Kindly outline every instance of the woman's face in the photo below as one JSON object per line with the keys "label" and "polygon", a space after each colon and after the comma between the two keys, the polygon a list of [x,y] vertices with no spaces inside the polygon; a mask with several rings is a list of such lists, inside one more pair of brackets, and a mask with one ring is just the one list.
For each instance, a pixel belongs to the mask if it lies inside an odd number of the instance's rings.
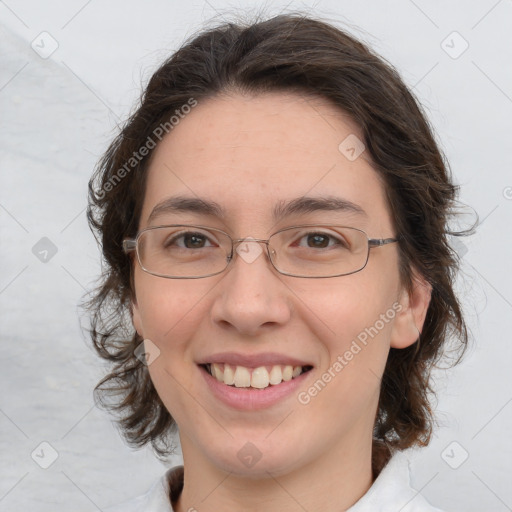
{"label": "woman's face", "polygon": [[[284,474],[319,461],[325,462],[369,452],[381,378],[390,346],[401,348],[414,343],[425,312],[418,313],[399,281],[397,243],[372,249],[367,266],[359,273],[333,278],[308,279],[281,275],[269,263],[265,246],[253,243],[243,244],[225,273],[200,279],[167,279],[150,275],[135,265],[136,301],[133,306],[134,325],[147,344],[147,350],[158,355],[149,366],[150,375],[163,402],[178,424],[184,457],[212,467],[244,475]],[[140,227],[173,224],[193,224],[222,229],[235,238],[267,238],[278,229],[301,224],[326,224],[350,226],[364,230],[371,238],[395,237],[382,183],[356,141],[363,139],[358,126],[328,102],[292,94],[274,93],[248,97],[234,94],[200,102],[156,147],[150,165]],[[230,380],[228,363],[240,385],[258,366],[279,381],[288,371],[283,366],[313,367],[297,377],[260,389],[231,386],[215,379],[201,365],[217,361],[220,378]],[[165,209],[148,221],[156,206],[176,196],[214,202],[225,212],[223,217],[210,213]],[[340,198],[352,207],[337,209],[300,209],[278,218],[273,217],[274,207],[305,198]]]}

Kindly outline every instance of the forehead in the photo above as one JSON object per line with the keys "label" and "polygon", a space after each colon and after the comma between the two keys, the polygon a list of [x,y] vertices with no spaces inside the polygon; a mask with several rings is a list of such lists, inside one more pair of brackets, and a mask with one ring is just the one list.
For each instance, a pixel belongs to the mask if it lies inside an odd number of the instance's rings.
{"label": "forehead", "polygon": [[[384,229],[390,225],[383,184],[371,164],[367,150],[358,156],[363,137],[358,126],[348,115],[325,100],[291,93],[267,93],[258,95],[231,94],[213,97],[201,102],[178,122],[155,148],[149,167],[141,223],[145,225],[154,207],[170,196],[193,197],[214,201],[222,207],[227,227],[235,228],[238,221],[260,227],[274,220],[272,217],[283,203],[303,197],[336,197],[360,207],[368,215],[360,222],[369,222],[376,228]],[[355,214],[346,210],[347,215]]]}

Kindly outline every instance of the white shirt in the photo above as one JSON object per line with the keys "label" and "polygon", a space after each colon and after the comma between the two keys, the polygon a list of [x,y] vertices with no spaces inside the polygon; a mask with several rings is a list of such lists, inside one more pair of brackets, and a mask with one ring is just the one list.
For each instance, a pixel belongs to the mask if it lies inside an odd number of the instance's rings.
{"label": "white shirt", "polygon": [[[428,503],[419,492],[413,489],[410,484],[410,473],[408,456],[403,452],[397,452],[383,469],[371,487],[364,496],[346,512],[443,512]],[[147,493],[123,504],[106,509],[105,512],[174,512],[169,497],[171,495],[174,502],[180,494],[183,484],[183,466],[177,466],[168,470],[151,488]]]}

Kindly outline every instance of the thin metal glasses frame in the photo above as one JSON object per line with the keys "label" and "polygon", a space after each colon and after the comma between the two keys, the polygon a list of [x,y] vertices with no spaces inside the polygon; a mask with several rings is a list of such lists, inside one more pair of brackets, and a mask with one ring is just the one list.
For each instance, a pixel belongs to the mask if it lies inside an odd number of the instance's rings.
{"label": "thin metal glasses frame", "polygon": [[[220,229],[201,225],[179,224],[171,224],[169,225],[163,225],[147,227],[138,232],[135,238],[127,238],[123,240],[123,250],[127,254],[135,251],[138,262],[142,270],[154,276],[171,279],[197,279],[209,277],[220,274],[226,270],[231,262],[234,258],[234,249],[237,244],[244,242],[252,242],[263,243],[266,245],[268,258],[274,269],[281,274],[293,277],[302,278],[313,278],[311,279],[338,277],[349,275],[362,271],[367,265],[369,259],[370,249],[383,246],[389,244],[399,242],[400,234],[395,238],[382,238],[378,239],[369,237],[366,232],[358,228],[343,225],[321,224],[302,224],[281,229],[275,232],[267,239],[257,239],[249,237],[246,238],[234,239],[227,233]],[[285,272],[277,268],[273,261],[269,244],[270,240],[276,235],[282,232],[303,227],[334,228],[339,228],[348,229],[360,232],[366,236],[368,244],[368,249],[364,265],[358,269],[347,273],[325,276],[304,276]],[[138,248],[138,242],[143,233],[152,230],[171,227],[196,228],[223,233],[231,242],[231,250],[227,257],[226,265],[222,270],[210,274],[198,276],[170,276],[153,272],[144,267],[141,260]]]}

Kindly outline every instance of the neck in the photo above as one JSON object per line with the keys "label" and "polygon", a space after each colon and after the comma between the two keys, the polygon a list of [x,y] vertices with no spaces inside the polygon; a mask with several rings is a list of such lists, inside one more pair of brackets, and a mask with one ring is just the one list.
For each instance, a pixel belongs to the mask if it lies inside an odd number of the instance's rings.
{"label": "neck", "polygon": [[342,444],[320,458],[281,475],[265,471],[254,477],[241,476],[214,466],[206,459],[200,456],[189,439],[181,439],[185,468],[183,491],[174,505],[174,511],[181,512],[200,510],[204,512],[212,512],[220,510],[227,512],[243,510],[249,512],[261,510],[287,512],[301,510],[321,510],[325,512],[337,512],[348,509],[364,495],[373,483],[374,475],[372,468],[372,446],[371,439],[362,446],[360,443]]}

